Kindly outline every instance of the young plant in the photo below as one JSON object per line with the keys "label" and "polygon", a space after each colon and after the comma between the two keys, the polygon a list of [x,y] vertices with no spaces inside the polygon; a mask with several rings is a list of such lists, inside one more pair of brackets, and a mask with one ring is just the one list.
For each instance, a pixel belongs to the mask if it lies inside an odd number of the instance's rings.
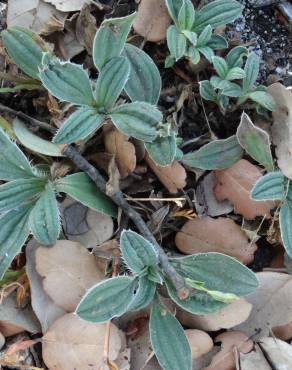
{"label": "young plant", "polygon": [[[33,166],[14,142],[0,128],[0,142],[1,146],[0,161],[0,179],[6,182],[0,186],[0,277],[1,279],[31,233],[43,245],[54,245],[60,233],[60,217],[57,199],[57,194],[63,192],[87,206],[99,212],[114,216],[116,215],[116,210],[113,204],[104,194],[97,191],[95,186],[85,173],[77,173],[60,178],[55,178],[48,166],[40,164]],[[16,125],[22,125],[21,122],[16,121]]]}
{"label": "young plant", "polygon": [[[82,299],[76,310],[77,315],[83,319],[94,323],[106,321],[130,311],[140,310],[151,305],[151,311],[149,324],[151,344],[159,362],[163,369],[168,370],[181,369],[192,370],[191,349],[182,327],[173,314],[164,304],[160,291],[161,285],[165,284],[168,294],[174,302],[189,312],[196,314],[206,314],[220,309],[241,296],[248,294],[256,288],[257,280],[254,274],[246,267],[231,257],[218,253],[208,253],[192,255],[180,258],[170,258],[171,263],[185,279],[187,285],[196,290],[187,299],[181,300],[177,295],[176,290],[160,268],[158,261],[158,254],[153,245],[141,236],[130,230],[122,232],[120,246],[122,257],[129,274],[108,279],[101,282],[91,288]],[[221,275],[217,274],[218,266],[224,266]]]}
{"label": "young plant", "polygon": [[167,31],[167,42],[170,53],[165,62],[165,67],[171,67],[177,61],[183,57],[189,58],[193,64],[199,63],[202,54],[205,58],[211,62],[214,55],[214,50],[218,50],[227,48],[228,44],[226,40],[223,36],[213,34],[215,28],[226,25],[236,19],[241,15],[242,6],[236,0],[216,0],[206,5],[199,10],[195,10],[191,0],[166,0],[167,7],[174,24],[169,27]]}
{"label": "young plant", "polygon": [[[157,68],[149,56],[138,48],[130,44],[126,44],[126,40],[134,19],[135,14],[122,18],[108,19],[104,21],[95,36],[93,47],[93,61],[100,74],[96,82],[90,80],[87,72],[79,65],[69,62],[63,62],[50,53],[44,51],[32,33],[15,26],[2,32],[3,41],[6,49],[15,62],[23,71],[40,80],[44,87],[54,96],[62,101],[66,101],[76,105],[76,110],[62,125],[52,141],[57,144],[68,144],[88,139],[105,123],[110,120],[121,132],[136,139],[143,141],[150,156],[160,165],[169,165],[175,156],[176,148],[173,131],[166,124],[162,124],[162,115],[155,105],[159,98],[161,86],[161,78]],[[133,103],[116,103],[124,90]],[[19,42],[24,39],[24,43]]]}
{"label": "young plant", "polygon": [[259,59],[255,53],[250,53],[247,58],[244,68],[242,70],[243,58],[247,53],[247,49],[243,47],[239,46],[230,50],[225,59],[216,55],[212,59],[213,65],[217,75],[212,76],[209,80],[200,81],[200,95],[206,100],[212,101],[218,104],[218,105],[224,113],[230,105],[230,98],[237,98],[236,107],[242,104],[248,99],[250,99],[256,103],[256,108],[261,113],[263,108],[272,111],[275,109],[275,104],[272,97],[266,92],[266,87],[261,85],[256,87],[255,84],[258,77],[259,69]]}

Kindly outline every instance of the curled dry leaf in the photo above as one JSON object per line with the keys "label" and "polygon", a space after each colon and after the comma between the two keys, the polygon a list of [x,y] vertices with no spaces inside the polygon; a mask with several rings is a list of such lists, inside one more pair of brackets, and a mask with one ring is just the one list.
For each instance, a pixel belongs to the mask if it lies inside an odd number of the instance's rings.
{"label": "curled dry leaf", "polygon": [[135,32],[144,37],[149,41],[157,42],[165,39],[167,29],[171,22],[171,19],[167,10],[164,0],[141,0],[138,9],[137,15],[133,25]]}
{"label": "curled dry leaf", "polygon": [[286,324],[292,321],[292,277],[288,274],[273,272],[261,272],[256,274],[259,281],[259,286],[257,290],[245,298],[254,306],[248,320],[236,327],[236,329],[243,331],[248,335],[252,335],[257,338],[268,335],[273,327]]}
{"label": "curled dry leaf", "polygon": [[187,329],[189,330],[185,330],[185,334],[189,341],[192,353],[192,359],[196,359],[202,356],[212,350],[213,346],[213,341],[211,337],[205,332],[200,330],[194,329]]}
{"label": "curled dry leaf", "polygon": [[282,171],[288,178],[292,179],[292,95],[290,90],[286,89],[281,83],[276,83],[268,86],[268,91],[273,97],[276,103],[276,109],[273,113],[272,139],[273,143],[276,147],[276,155],[278,160],[277,162],[279,167]]}
{"label": "curled dry leaf", "polygon": [[96,33],[96,29],[97,30],[95,17],[90,13],[90,6],[86,4],[85,4],[81,10],[81,11],[76,21],[76,37],[80,44],[85,47],[89,55],[92,55],[92,48],[94,37]]}
{"label": "curled dry leaf", "polygon": [[[58,369],[59,370],[100,370],[103,362],[103,354],[106,331],[106,323],[101,324],[97,323],[90,323],[82,320],[76,315],[72,313],[63,316],[54,323],[43,337],[43,358],[46,365],[50,370]],[[124,334],[113,324],[111,324],[110,336],[109,355],[110,361],[114,362],[117,358],[122,348],[125,341]]]}
{"label": "curled dry leaf", "polygon": [[176,234],[175,242],[178,249],[185,254],[189,254],[211,252],[218,252],[226,254],[236,258],[243,263],[247,264],[253,261],[255,250],[256,252],[257,247],[255,243],[250,243],[246,235],[236,223],[232,219],[226,218],[222,218],[214,219],[210,217],[206,217],[202,218],[196,218],[185,223],[180,232]]}
{"label": "curled dry leaf", "polygon": [[36,271],[44,278],[43,283],[45,291],[54,302],[68,312],[74,311],[77,305],[88,289],[100,281],[104,278],[103,274],[99,271],[95,257],[87,251],[87,249],[79,243],[65,240],[59,240],[52,248],[42,247],[36,251]]}
{"label": "curled dry leaf", "polygon": [[254,345],[253,341],[248,338],[245,334],[239,331],[232,331],[221,334],[215,338],[215,343],[221,342],[221,351],[216,354],[213,358],[211,364],[203,370],[234,370],[236,366],[236,355],[240,353],[249,353],[253,349]]}
{"label": "curled dry leaf", "polygon": [[275,203],[270,201],[255,201],[250,198],[250,192],[253,186],[262,175],[257,167],[246,160],[242,159],[230,167],[226,169],[213,171],[217,180],[217,184],[214,189],[214,194],[218,201],[220,201],[228,199],[233,203],[235,212],[241,215],[247,219],[253,219],[257,216],[263,216],[270,217],[270,211],[275,205]]}
{"label": "curled dry leaf", "polygon": [[104,137],[104,141],[105,147],[107,152],[115,156],[115,159],[122,179],[126,177],[135,170],[136,164],[135,146],[127,140],[130,138],[113,127],[109,128],[105,126],[104,130],[105,134]]}
{"label": "curled dry leaf", "polygon": [[183,166],[179,162],[175,161],[170,165],[162,167],[157,165],[149,157],[147,153],[145,158],[149,166],[159,179],[163,185],[167,188],[170,193],[177,193],[181,189],[183,189],[186,185],[186,172]]}
{"label": "curled dry leaf", "polygon": [[204,315],[195,315],[183,310],[178,309],[177,316],[180,322],[186,327],[199,329],[209,331],[215,331],[223,329],[229,329],[247,320],[250,314],[252,309],[252,305],[243,298],[233,302],[221,310],[216,312]]}

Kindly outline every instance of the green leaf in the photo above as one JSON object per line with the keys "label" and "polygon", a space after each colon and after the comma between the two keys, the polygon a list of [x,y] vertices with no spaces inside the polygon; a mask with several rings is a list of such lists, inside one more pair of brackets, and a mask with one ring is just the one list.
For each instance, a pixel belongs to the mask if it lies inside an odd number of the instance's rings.
{"label": "green leaf", "polygon": [[39,68],[41,65],[42,59],[42,55],[46,48],[45,42],[36,34],[29,30],[25,29],[21,27],[13,26],[15,27],[10,27],[1,33],[3,43],[9,55],[20,69],[25,73],[31,77],[35,79],[39,79]]}
{"label": "green leaf", "polygon": [[228,66],[226,62],[223,58],[218,56],[214,56],[212,59],[213,65],[216,71],[220,78],[225,79],[229,70]]}
{"label": "green leaf", "polygon": [[210,82],[211,81],[205,80],[204,81],[200,81],[199,86],[200,95],[206,100],[216,102],[217,100],[217,94]]}
{"label": "green leaf", "polygon": [[227,79],[225,80],[232,80],[241,79],[245,77],[245,71],[239,67],[234,67],[230,69],[229,70],[225,78]]}
{"label": "green leaf", "polygon": [[18,140],[19,140],[22,145],[34,152],[42,154],[49,156],[53,156],[59,157],[63,156],[63,155],[59,146],[50,142],[50,141],[42,139],[42,138],[32,133],[20,119],[15,118],[13,122],[13,128]]}
{"label": "green leaf", "polygon": [[[39,75],[43,85],[52,95],[63,101],[65,101],[80,105],[95,105],[90,81],[87,72],[79,65],[68,62],[62,62],[56,58],[49,61],[47,63],[42,65]],[[43,62],[44,63],[45,57],[44,55]]]}
{"label": "green leaf", "polygon": [[175,59],[177,61],[184,56],[184,55],[186,51],[186,47],[187,43],[186,42],[186,37],[175,27],[177,26],[171,25],[167,30],[167,44],[171,54]]}
{"label": "green leaf", "polygon": [[[184,30],[180,32],[189,40],[189,42],[194,46],[198,45],[197,44],[197,34],[194,32],[188,30]],[[186,51],[185,52],[186,54]]]}
{"label": "green leaf", "polygon": [[25,205],[15,210],[9,211],[0,217],[0,279],[1,279],[10,265],[15,256],[20,252],[21,248],[24,244],[30,233],[30,230],[28,224],[28,220],[29,214],[31,210],[31,205]]}
{"label": "green leaf", "polygon": [[165,166],[169,165],[173,162],[176,152],[176,140],[174,132],[169,136],[163,137],[158,137],[151,143],[145,143],[145,147],[150,157],[154,162],[160,166]]}
{"label": "green leaf", "polygon": [[0,179],[7,181],[16,179],[20,179],[34,177],[33,169],[30,164],[28,160],[23,153],[17,146],[14,142],[13,143],[0,127],[0,148],[1,146],[0,155]]}
{"label": "green leaf", "polygon": [[292,258],[292,208],[289,202],[285,201],[280,210],[279,218],[281,234],[282,239],[284,247],[289,257]]}
{"label": "green leaf", "polygon": [[211,25],[207,25],[202,31],[199,36],[197,42],[197,46],[203,46],[207,45],[207,44],[211,39],[212,33],[212,29]]}
{"label": "green leaf", "polygon": [[228,43],[226,39],[223,36],[219,35],[212,35],[210,40],[207,45],[208,46],[214,50],[219,50],[224,49],[228,47]]}
{"label": "green leaf", "polygon": [[184,1],[185,0],[166,0],[166,3],[168,10],[169,13],[174,22],[177,23],[178,19],[178,16],[181,8],[182,8]]}
{"label": "green leaf", "polygon": [[229,167],[241,159],[243,154],[243,150],[239,144],[236,136],[234,135],[226,139],[220,140],[215,140],[205,145],[195,152],[189,153],[183,156],[182,161],[185,165],[196,168],[199,168],[207,170],[223,169]]}
{"label": "green leaf", "polygon": [[195,64],[199,63],[201,57],[199,52],[197,48],[195,46],[191,45],[187,48],[186,54],[185,55],[189,57],[192,63]]}
{"label": "green leaf", "polygon": [[134,273],[139,274],[145,271],[145,269],[151,266],[156,266],[158,263],[158,255],[154,248],[152,244],[143,237],[136,233],[130,230],[122,231],[120,242],[120,247],[122,254],[124,260],[127,265]]}
{"label": "green leaf", "polygon": [[150,338],[152,347],[160,365],[165,370],[192,370],[192,360],[191,349],[183,328],[177,319],[160,304],[156,303],[152,307],[150,317],[149,327],[150,331]]}
{"label": "green leaf", "polygon": [[41,244],[46,245],[51,245],[55,244],[59,235],[60,231],[60,219],[57,201],[53,186],[51,182],[49,182],[38,200],[35,204],[30,214],[29,219],[29,225],[34,236]]}
{"label": "green leaf", "polygon": [[58,192],[63,192],[69,195],[76,200],[80,202],[86,206],[98,212],[115,217],[116,217],[117,213],[116,208],[108,197],[101,192],[98,191],[95,185],[91,179],[84,173],[81,172],[70,175],[68,175],[55,181],[55,187]]}
{"label": "green leaf", "polygon": [[151,281],[146,277],[140,277],[139,280],[139,285],[134,299],[128,309],[129,310],[133,311],[137,311],[142,309],[146,307],[153,301],[156,290],[156,283],[155,283]]}
{"label": "green leaf", "polygon": [[251,198],[258,201],[267,200],[283,200],[285,193],[285,178],[280,170],[279,171],[271,172],[260,178],[255,184],[251,191]]}
{"label": "green leaf", "polygon": [[80,140],[85,139],[90,135],[102,125],[105,119],[104,115],[98,113],[97,109],[89,107],[81,107],[76,111],[72,114],[69,117],[63,124],[53,139],[53,142],[59,144],[69,144]]}
{"label": "green leaf", "polygon": [[96,86],[95,95],[98,106],[104,108],[106,111],[112,107],[115,103],[125,86],[130,74],[130,65],[128,61],[125,57],[115,57],[110,60],[101,70],[99,74]]}
{"label": "green leaf", "polygon": [[191,1],[189,0],[183,0],[183,2],[178,14],[177,20],[179,26],[181,30],[187,30],[191,29],[192,26],[195,18],[195,12],[194,7]]}
{"label": "green leaf", "polygon": [[8,182],[0,186],[0,212],[8,211],[14,209],[19,206],[25,203],[32,201],[37,197],[39,193],[43,191],[45,186],[45,181],[39,178],[33,177],[34,178],[23,179],[19,179]]}
{"label": "green leaf", "polygon": [[264,91],[253,91],[255,92],[248,93],[248,95],[247,96],[252,100],[259,104],[261,106],[271,111],[275,111],[276,109],[276,104],[272,96],[268,93]]}
{"label": "green leaf", "polygon": [[224,89],[225,86],[227,82],[226,80],[222,80],[219,76],[215,75],[211,77],[210,80],[211,85],[216,89]]}
{"label": "green leaf", "polygon": [[242,88],[238,85],[235,83],[229,82],[231,81],[226,81],[226,83],[223,90],[222,89],[222,94],[229,97],[238,97],[242,96]]}
{"label": "green leaf", "polygon": [[130,44],[126,44],[122,55],[126,57],[131,67],[130,76],[125,86],[125,91],[132,101],[142,101],[147,102],[151,104],[156,104],[159,98],[161,89],[161,79],[159,71],[152,59],[142,50],[135,46]]}
{"label": "green leaf", "polygon": [[111,110],[110,116],[115,126],[121,131],[125,134],[133,137],[139,140],[148,142],[152,142],[157,136],[157,128],[158,124],[162,121],[162,115],[160,111],[154,106],[144,102],[133,102],[135,103],[124,104],[115,108]]}
{"label": "green leaf", "polygon": [[234,0],[216,0],[210,2],[197,12],[193,26],[194,31],[199,31],[203,29],[208,25],[210,25],[214,28],[224,25],[233,21],[241,15],[242,9],[242,5],[238,2]]}
{"label": "green leaf", "polygon": [[259,163],[263,165],[268,171],[273,171],[274,168],[272,155],[271,150],[271,144],[269,136],[267,132],[254,125],[249,116],[244,112],[241,117],[241,121],[239,126],[237,130],[237,138],[240,144],[246,151],[249,155]]}
{"label": "green leaf", "polygon": [[251,90],[253,87],[257,79],[259,72],[259,59],[257,55],[253,52],[249,54],[245,65],[244,70],[246,74],[245,78],[243,80],[243,89],[245,92]]}
{"label": "green leaf", "polygon": [[243,62],[243,57],[247,55],[248,53],[248,52],[247,48],[241,46],[237,46],[237,47],[232,48],[227,55],[225,59],[229,67],[229,68],[240,67],[242,66]]}
{"label": "green leaf", "polygon": [[165,68],[169,68],[173,66],[175,63],[175,59],[172,55],[168,55],[165,60],[164,66]]}
{"label": "green leaf", "polygon": [[136,12],[125,17],[119,18],[115,18],[105,19],[102,23],[97,32],[94,39],[93,46],[93,57],[94,63],[97,69],[100,70],[113,58],[120,56],[124,48],[126,41],[134,20]]}
{"label": "green leaf", "polygon": [[202,54],[203,54],[206,59],[211,63],[212,61],[213,56],[214,58],[214,53],[212,49],[208,46],[204,46],[206,47],[198,47],[198,51]]}
{"label": "green leaf", "polygon": [[105,280],[92,287],[85,295],[80,302],[76,309],[76,312],[79,317],[87,321],[96,323],[101,322],[105,322],[123,314],[127,311],[135,297],[136,279],[132,277],[120,276]]}

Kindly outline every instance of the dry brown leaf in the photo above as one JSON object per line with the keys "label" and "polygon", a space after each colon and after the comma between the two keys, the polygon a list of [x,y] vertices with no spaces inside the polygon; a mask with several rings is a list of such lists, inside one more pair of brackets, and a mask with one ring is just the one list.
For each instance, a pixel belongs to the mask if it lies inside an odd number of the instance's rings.
{"label": "dry brown leaf", "polygon": [[263,353],[260,348],[256,343],[254,349],[254,350],[248,353],[249,354],[244,354],[240,353],[240,362],[241,370],[272,370]]}
{"label": "dry brown leaf", "polygon": [[269,360],[272,369],[277,370],[287,370],[292,369],[292,346],[284,341],[271,337],[260,338],[259,345],[263,352]]}
{"label": "dry brown leaf", "polygon": [[288,274],[273,272],[261,272],[256,274],[259,281],[259,286],[257,290],[245,298],[254,306],[248,320],[236,327],[236,330],[240,330],[244,332],[248,335],[253,335],[258,338],[264,336],[269,335],[270,331],[273,327],[286,324],[292,321],[292,277]]}
{"label": "dry brown leaf", "polygon": [[186,327],[199,329],[209,331],[217,331],[223,329],[229,329],[247,320],[250,314],[252,309],[252,305],[243,298],[233,302],[221,310],[216,312],[204,315],[195,315],[183,310],[178,309],[177,316],[180,322]]}
{"label": "dry brown leaf", "polygon": [[92,50],[94,38],[97,30],[95,17],[90,13],[90,6],[86,4],[85,4],[77,18],[76,23],[76,37],[80,44],[85,47],[89,55],[92,55]]}
{"label": "dry brown leaf", "polygon": [[52,248],[42,247],[36,251],[36,271],[44,278],[43,283],[45,291],[54,302],[68,312],[73,312],[81,299],[89,288],[100,281],[104,278],[103,274],[99,271],[95,257],[87,251],[87,249],[79,243],[65,240],[59,240]]}
{"label": "dry brown leaf", "polygon": [[[45,363],[50,370],[100,370],[102,363],[105,336],[106,332],[106,323],[101,324],[97,323],[92,323],[81,320],[77,315],[72,313],[65,315],[57,320],[50,328],[43,338],[43,358]],[[110,337],[109,359],[114,362],[117,358],[122,347],[125,341],[124,334],[113,324],[111,324]]]}
{"label": "dry brown leaf", "polygon": [[214,171],[217,180],[217,184],[214,189],[214,194],[218,201],[229,200],[233,203],[235,212],[242,215],[247,219],[253,219],[257,216],[263,216],[270,217],[270,211],[275,205],[275,203],[270,201],[255,201],[250,198],[250,192],[253,186],[262,175],[257,167],[246,160],[242,159],[229,168],[221,170]]}
{"label": "dry brown leaf", "polygon": [[246,264],[252,262],[254,257],[253,255],[257,248],[256,243],[250,243],[246,235],[236,223],[232,219],[226,218],[222,218],[214,219],[210,217],[206,217],[202,218],[196,218],[185,223],[180,232],[176,234],[175,242],[177,247],[182,253],[189,254],[211,252],[218,252],[226,254],[236,258],[240,261]]}
{"label": "dry brown leaf", "polygon": [[276,147],[276,155],[278,160],[277,162],[279,167],[282,171],[288,178],[292,179],[292,96],[291,91],[287,90],[283,85],[279,83],[275,83],[268,87],[268,91],[273,97],[276,103],[276,111],[272,113],[273,117],[272,135],[272,139],[273,143]]}
{"label": "dry brown leaf", "polygon": [[140,35],[144,37],[149,41],[156,42],[166,39],[166,33],[167,29],[171,23],[171,19],[170,17],[164,0],[141,0],[139,4],[137,15],[134,22],[133,27],[136,32]]}
{"label": "dry brown leaf", "polygon": [[128,141],[129,137],[125,135],[113,127],[109,128],[105,126],[104,133],[105,133],[104,137],[104,141],[105,147],[107,152],[115,156],[115,159],[122,179],[126,177],[135,170],[136,165],[136,161],[135,148],[133,144]]}
{"label": "dry brown leaf", "polygon": [[221,342],[221,351],[214,356],[212,361],[210,365],[203,370],[235,370],[236,362],[235,363],[236,355],[236,349],[240,353],[247,353],[252,350],[254,345],[253,341],[249,339],[245,334],[239,331],[232,331],[221,334],[215,338],[215,343]]}
{"label": "dry brown leaf", "polygon": [[156,165],[154,161],[151,160],[147,154],[145,158],[149,166],[159,179],[163,185],[167,188],[170,193],[176,193],[182,189],[186,186],[186,176],[187,178],[186,172],[183,166],[179,162],[175,161],[170,165],[163,167]]}
{"label": "dry brown leaf", "polygon": [[272,331],[273,331],[274,336],[275,336],[279,339],[285,341],[290,340],[292,337],[292,322],[289,323],[285,325],[282,325],[273,327]]}
{"label": "dry brown leaf", "polygon": [[63,12],[66,12],[77,11],[81,10],[84,5],[85,4],[90,2],[90,0],[43,0],[47,3],[49,3],[53,5],[59,10]]}
{"label": "dry brown leaf", "polygon": [[212,350],[213,346],[213,341],[211,337],[205,332],[200,330],[194,329],[187,329],[189,330],[185,330],[185,334],[190,344],[193,359],[196,359],[202,356]]}

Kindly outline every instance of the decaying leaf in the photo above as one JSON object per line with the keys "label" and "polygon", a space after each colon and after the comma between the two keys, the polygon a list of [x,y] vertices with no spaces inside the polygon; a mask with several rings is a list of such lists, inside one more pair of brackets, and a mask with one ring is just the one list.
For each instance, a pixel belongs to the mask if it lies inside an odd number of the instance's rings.
{"label": "decaying leaf", "polygon": [[145,158],[149,166],[159,179],[163,185],[167,188],[170,193],[177,193],[181,189],[183,189],[186,185],[186,172],[183,166],[179,162],[175,161],[170,165],[162,167],[157,165],[149,158],[148,154],[146,154]]}
{"label": "decaying leaf", "polygon": [[240,362],[241,370],[272,370],[262,351],[258,345],[259,344],[255,344],[254,350],[246,354],[242,353],[240,353]]}
{"label": "decaying leaf", "polygon": [[217,184],[214,189],[214,194],[218,201],[220,201],[228,199],[233,203],[235,212],[241,215],[247,219],[253,219],[257,216],[266,216],[266,218],[270,218],[270,210],[275,207],[275,203],[270,201],[255,201],[250,198],[250,192],[253,186],[262,175],[257,167],[246,160],[242,159],[227,169],[214,171],[217,180]]}
{"label": "decaying leaf", "polygon": [[213,341],[211,337],[205,332],[200,330],[194,329],[187,329],[189,330],[185,330],[185,334],[187,337],[191,347],[192,355],[192,359],[196,359],[207,353],[212,350],[213,346]]}
{"label": "decaying leaf", "polygon": [[140,35],[144,37],[149,41],[156,42],[166,39],[166,33],[167,29],[171,22],[171,19],[167,10],[164,0],[141,0],[139,4],[138,12],[133,25],[135,31]]}
{"label": "decaying leaf", "polygon": [[257,248],[256,243],[250,243],[246,235],[236,223],[232,219],[219,217],[221,218],[214,219],[210,217],[202,217],[186,222],[180,232],[176,234],[175,242],[177,247],[182,253],[187,254],[210,252],[218,252],[226,254],[236,258],[243,263],[247,264],[253,261],[253,255]]}
{"label": "decaying leaf", "polygon": [[292,321],[292,277],[288,274],[273,272],[261,272],[256,275],[259,281],[259,286],[257,290],[245,298],[254,306],[248,320],[236,327],[236,329],[244,332],[248,335],[256,335],[252,338],[257,338],[268,335],[273,327],[286,324]]}
{"label": "decaying leaf", "polygon": [[105,242],[111,238],[113,234],[113,221],[111,217],[92,210],[78,202],[67,196],[61,205],[61,209],[63,222],[63,226],[66,236],[69,240],[81,242],[86,248],[93,248]]}
{"label": "decaying leaf", "polygon": [[115,159],[122,179],[126,177],[135,170],[136,165],[136,161],[135,146],[127,140],[130,138],[113,127],[109,128],[105,126],[104,131],[105,135],[104,136],[104,141],[105,147],[107,152],[115,156]]}
{"label": "decaying leaf", "polygon": [[281,83],[276,83],[268,86],[268,91],[273,97],[276,103],[276,110],[273,114],[272,139],[273,143],[276,147],[276,155],[278,160],[277,162],[279,167],[282,171],[288,178],[292,179],[292,95],[290,90],[286,89]]}
{"label": "decaying leaf", "polygon": [[283,340],[284,341],[290,340],[292,337],[292,322],[290,322],[289,324],[272,327],[274,328],[272,329],[274,336],[275,336],[279,339]]}
{"label": "decaying leaf", "polygon": [[215,343],[221,342],[221,351],[216,354],[213,358],[211,364],[204,370],[234,370],[236,365],[236,355],[240,353],[247,353],[252,350],[254,345],[253,341],[248,338],[245,334],[239,331],[232,331],[221,334],[215,338]]}
{"label": "decaying leaf", "polygon": [[[106,332],[106,323],[100,324],[91,323],[81,320],[76,314],[67,314],[60,318],[52,325],[43,338],[43,358],[45,363],[50,370],[58,369],[59,370],[100,370],[103,362],[103,358],[104,344]],[[109,357],[110,361],[114,362],[123,348],[123,344],[125,341],[124,334],[113,324],[111,324],[110,336]]]}
{"label": "decaying leaf", "polygon": [[259,345],[265,354],[268,359],[272,369],[279,370],[292,369],[292,346],[284,341],[271,337],[266,337],[259,340]]}
{"label": "decaying leaf", "polygon": [[80,44],[85,47],[89,55],[92,55],[92,48],[94,37],[96,33],[96,29],[97,30],[95,17],[90,13],[90,6],[86,4],[85,4],[81,10],[81,11],[76,21],[76,27],[75,34],[76,32],[76,37]]}
{"label": "decaying leaf", "polygon": [[84,4],[89,3],[89,0],[43,0],[47,3],[49,3],[53,5],[59,10],[63,12],[69,12],[81,10]]}
{"label": "decaying leaf", "polygon": [[195,315],[183,310],[178,309],[177,316],[180,322],[186,327],[199,329],[209,331],[215,331],[223,329],[229,329],[247,320],[250,314],[252,309],[252,305],[243,298],[233,302],[221,310],[216,312],[204,315]]}
{"label": "decaying leaf", "polygon": [[54,302],[68,312],[73,312],[87,290],[95,284],[99,282],[104,278],[103,274],[99,271],[95,257],[87,251],[87,249],[79,243],[65,240],[60,240],[51,248],[41,247],[36,252],[36,271],[44,278],[43,283],[45,291]]}

